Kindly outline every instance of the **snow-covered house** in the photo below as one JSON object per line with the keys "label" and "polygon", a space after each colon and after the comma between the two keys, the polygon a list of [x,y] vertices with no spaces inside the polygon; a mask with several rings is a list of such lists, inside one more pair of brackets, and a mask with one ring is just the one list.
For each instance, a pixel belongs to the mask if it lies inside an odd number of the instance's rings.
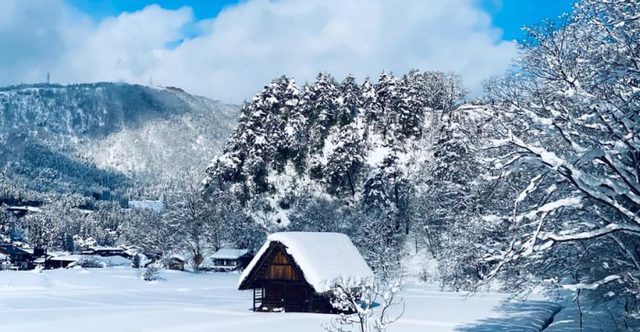
{"label": "snow-covered house", "polygon": [[364,282],[373,279],[374,274],[357,249],[346,235],[337,233],[299,232],[272,233],[241,275],[238,287],[241,290],[253,289],[253,311],[269,311],[280,310],[298,312],[319,312],[328,313],[334,311],[330,303],[331,289],[340,281],[347,280],[352,283]]}
{"label": "snow-covered house", "polygon": [[107,257],[116,256],[120,256],[126,258],[131,258],[131,254],[125,249],[120,247],[96,246],[90,246],[81,251],[82,255],[90,255]]}
{"label": "snow-covered house", "polygon": [[174,270],[183,271],[185,270],[185,266],[187,262],[187,259],[180,255],[172,255],[163,262],[164,267],[167,269]]}
{"label": "snow-covered house", "polygon": [[25,270],[32,269],[34,266],[34,261],[36,257],[34,257],[33,253],[21,248],[11,244],[0,244],[0,254],[8,256],[12,264],[12,266],[18,268],[16,269]]}
{"label": "snow-covered house", "polygon": [[62,254],[55,254],[57,255],[52,255],[46,259],[45,264],[45,269],[67,268],[71,265],[76,263],[82,259],[82,255]]}
{"label": "snow-covered house", "polygon": [[231,271],[240,269],[244,269],[249,263],[252,260],[253,256],[248,249],[243,249],[221,248],[213,254],[210,258],[213,264],[212,269],[218,271]]}

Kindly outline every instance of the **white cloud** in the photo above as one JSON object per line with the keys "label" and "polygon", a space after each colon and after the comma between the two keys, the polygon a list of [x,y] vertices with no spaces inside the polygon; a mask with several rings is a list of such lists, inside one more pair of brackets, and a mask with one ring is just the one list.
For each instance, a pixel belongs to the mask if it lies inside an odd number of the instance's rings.
{"label": "white cloud", "polygon": [[89,20],[59,0],[26,1],[20,0],[2,0],[0,4],[0,83],[7,84],[26,82],[43,81],[46,77],[46,73],[57,65],[65,51],[71,47],[75,41],[85,38],[91,30]]}
{"label": "white cloud", "polygon": [[[312,80],[318,71],[328,71],[339,78],[351,73],[359,77],[376,76],[383,70],[402,73],[412,68],[461,72],[470,88],[477,89],[482,79],[504,71],[516,53],[515,44],[501,41],[499,31],[491,27],[490,17],[475,6],[473,0],[352,0],[282,0],[278,1],[250,0],[228,8],[214,19],[195,21],[190,9],[168,10],[153,5],[134,13],[126,13],[97,22],[93,22],[60,1],[52,0],[34,9],[30,1],[7,0],[0,2],[0,12],[28,12],[22,15],[0,15],[0,37],[0,45],[17,42],[19,51],[11,51],[9,56],[0,56],[0,70],[10,69],[12,77],[0,77],[1,84],[38,80],[51,70],[54,80],[64,83],[86,81],[124,81],[146,84],[152,79],[155,84],[180,86],[189,91],[227,101],[238,102],[252,95],[271,79],[282,74],[292,75],[300,81]],[[198,36],[178,43],[194,25],[201,32]],[[37,25],[30,10],[39,13]],[[15,38],[6,38],[7,34],[14,34]]]}

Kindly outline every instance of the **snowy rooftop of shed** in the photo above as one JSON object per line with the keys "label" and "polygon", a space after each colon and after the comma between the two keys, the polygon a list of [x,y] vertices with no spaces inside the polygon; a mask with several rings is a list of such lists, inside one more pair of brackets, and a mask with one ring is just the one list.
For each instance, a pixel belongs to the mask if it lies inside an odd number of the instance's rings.
{"label": "snowy rooftop of shed", "polygon": [[320,232],[283,232],[269,235],[267,241],[261,248],[240,277],[239,286],[249,275],[262,256],[267,250],[272,242],[278,242],[286,247],[286,251],[295,261],[302,271],[305,279],[319,294],[328,291],[340,280],[348,280],[352,282],[361,282],[373,279],[374,274],[350,239],[345,235],[340,233]]}
{"label": "snowy rooftop of shed", "polygon": [[37,207],[29,206],[8,206],[7,209],[11,211],[16,211],[35,212],[40,212],[42,211],[41,208]]}
{"label": "snowy rooftop of shed", "polygon": [[87,250],[102,251],[125,251],[125,249],[121,247],[100,246],[99,246],[90,246],[92,247],[88,247]]}
{"label": "snowy rooftop of shed", "polygon": [[83,256],[81,255],[65,254],[67,255],[62,255],[50,257],[48,260],[53,261],[69,261],[73,262],[81,260]]}
{"label": "snowy rooftop of shed", "polygon": [[245,249],[240,249],[222,248],[216,252],[210,257],[213,259],[237,259],[249,253],[249,250]]}

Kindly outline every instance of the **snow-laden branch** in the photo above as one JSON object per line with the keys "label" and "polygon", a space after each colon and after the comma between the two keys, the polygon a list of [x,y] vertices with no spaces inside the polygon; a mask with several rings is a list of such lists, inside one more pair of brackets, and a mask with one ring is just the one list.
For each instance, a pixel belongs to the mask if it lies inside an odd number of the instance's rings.
{"label": "snow-laden branch", "polygon": [[634,222],[640,225],[640,216],[627,208],[613,197],[618,195],[626,197],[635,203],[640,205],[640,196],[634,195],[631,191],[625,184],[610,178],[600,179],[585,173],[552,152],[540,147],[534,146],[526,143],[522,140],[514,135],[510,135],[510,143],[527,151],[532,154],[545,165],[573,183],[575,187],[590,197],[602,202],[614,208],[619,212]]}
{"label": "snow-laden branch", "polygon": [[601,228],[589,231],[582,232],[571,234],[566,234],[560,235],[552,233],[540,233],[537,238],[544,241],[549,240],[558,243],[563,242],[567,242],[585,240],[592,239],[607,235],[611,233],[618,232],[628,232],[640,234],[640,226],[633,224],[610,224]]}
{"label": "snow-laden branch", "polygon": [[571,197],[559,199],[555,201],[549,202],[523,214],[516,216],[516,220],[527,219],[533,219],[537,214],[542,213],[548,213],[562,207],[581,207],[581,202],[583,197],[579,196],[574,196],[576,197]]}
{"label": "snow-laden branch", "polygon": [[563,285],[562,288],[575,291],[583,289],[594,290],[605,284],[609,283],[616,280],[622,279],[623,278],[619,275],[611,275],[592,283],[580,283],[568,285]]}

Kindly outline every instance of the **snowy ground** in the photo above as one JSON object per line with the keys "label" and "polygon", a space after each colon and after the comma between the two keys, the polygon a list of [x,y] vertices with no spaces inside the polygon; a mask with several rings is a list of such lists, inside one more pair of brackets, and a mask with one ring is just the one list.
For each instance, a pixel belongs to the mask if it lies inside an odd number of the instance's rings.
{"label": "snowy ground", "polygon": [[[40,273],[33,271],[16,272],[0,270],[0,331],[65,331],[198,331],[323,331],[322,326],[331,320],[331,315],[287,313],[254,313],[250,311],[252,293],[235,290],[239,274],[208,273],[196,275],[186,272],[166,271],[162,273],[164,280],[156,282],[141,281],[134,269],[122,267],[100,269],[87,269],[53,270]],[[409,284],[402,294],[406,304],[405,315],[389,330],[406,332],[417,331],[538,331],[559,307],[539,299],[504,304],[505,294],[483,294],[467,297],[462,294],[441,292],[434,286]]]}

